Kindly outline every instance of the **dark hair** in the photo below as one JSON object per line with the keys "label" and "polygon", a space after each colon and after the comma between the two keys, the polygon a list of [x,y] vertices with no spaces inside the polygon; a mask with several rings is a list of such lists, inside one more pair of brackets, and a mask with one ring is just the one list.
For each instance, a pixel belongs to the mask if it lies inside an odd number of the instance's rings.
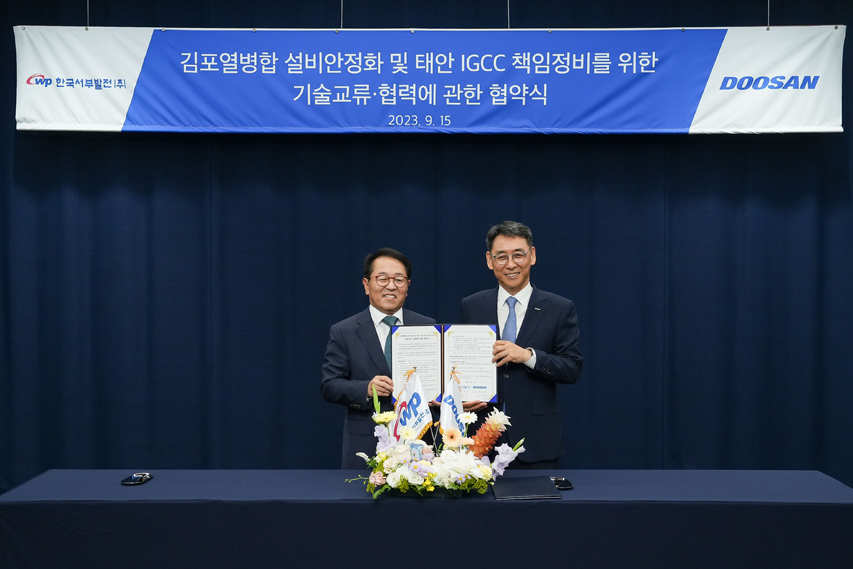
{"label": "dark hair", "polygon": [[372,274],[374,261],[381,257],[388,257],[396,260],[403,264],[405,269],[407,278],[411,280],[412,272],[412,265],[409,259],[402,253],[392,248],[382,248],[366,256],[364,263],[364,278],[369,280]]}
{"label": "dark hair", "polygon": [[533,246],[533,238],[531,230],[522,223],[511,221],[504,221],[494,226],[488,231],[486,239],[487,243],[487,251],[491,251],[493,242],[496,237],[500,235],[508,237],[522,237],[526,239],[528,246]]}

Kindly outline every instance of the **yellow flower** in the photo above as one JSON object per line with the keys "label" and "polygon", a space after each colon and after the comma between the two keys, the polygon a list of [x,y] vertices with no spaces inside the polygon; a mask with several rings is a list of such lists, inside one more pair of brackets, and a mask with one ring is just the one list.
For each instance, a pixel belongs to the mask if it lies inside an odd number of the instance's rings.
{"label": "yellow flower", "polygon": [[482,476],[483,479],[487,480],[491,480],[492,476],[492,472],[491,468],[483,464],[479,464],[478,467]]}
{"label": "yellow flower", "polygon": [[396,418],[396,414],[393,410],[380,413],[375,413],[372,417],[375,423],[382,425],[389,423]]}

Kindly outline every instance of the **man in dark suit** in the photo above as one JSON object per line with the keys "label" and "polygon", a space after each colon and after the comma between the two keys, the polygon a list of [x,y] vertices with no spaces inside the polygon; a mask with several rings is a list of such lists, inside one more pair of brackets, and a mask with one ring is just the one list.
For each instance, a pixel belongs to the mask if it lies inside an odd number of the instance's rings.
{"label": "man in dark suit", "polygon": [[407,257],[395,249],[383,248],[367,256],[364,263],[363,286],[369,301],[369,308],[332,326],[322,369],[321,392],[326,401],[347,406],[343,436],[342,469],[365,469],[365,461],[355,454],[361,451],[371,457],[375,452],[376,442],[372,417],[374,410],[372,395],[375,387],[383,411],[393,410],[391,396],[393,387],[390,368],[390,333],[392,325],[434,325],[434,320],[403,308],[410,284],[412,265]]}
{"label": "man in dark suit", "polygon": [[[583,360],[578,341],[579,336],[575,306],[571,300],[538,289],[530,283],[530,269],[536,262],[536,253],[530,229],[521,223],[506,221],[491,228],[487,235],[486,262],[497,278],[499,287],[466,297],[461,304],[461,322],[475,324],[498,324],[501,338],[493,345],[493,361],[497,366],[499,408],[503,407],[512,424],[504,436],[512,446],[524,437],[524,451],[511,466],[544,469],[556,469],[558,457],[562,454],[561,413],[557,397],[557,384],[574,384],[581,374]],[[481,402],[466,402],[465,409],[478,410],[481,417],[491,409]]]}

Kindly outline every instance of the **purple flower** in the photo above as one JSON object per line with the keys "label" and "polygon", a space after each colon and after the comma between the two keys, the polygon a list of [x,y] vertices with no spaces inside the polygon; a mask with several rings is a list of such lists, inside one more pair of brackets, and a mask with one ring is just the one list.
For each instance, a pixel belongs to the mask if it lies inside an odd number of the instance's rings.
{"label": "purple flower", "polygon": [[497,455],[492,464],[492,468],[496,475],[503,475],[506,468],[518,455],[519,453],[524,452],[524,446],[520,447],[518,451],[514,451],[508,444],[502,444],[501,446],[496,448]]}
{"label": "purple flower", "polygon": [[511,459],[507,460],[500,456],[497,456],[491,466],[494,473],[498,476],[503,475],[506,468],[511,461]]}
{"label": "purple flower", "polygon": [[423,462],[412,462],[410,465],[411,469],[419,475],[424,478],[426,478],[428,474],[435,471],[434,470],[429,463]]}
{"label": "purple flower", "polygon": [[378,440],[376,450],[376,452],[388,451],[394,448],[397,443],[390,435],[387,428],[385,426],[377,425],[374,430],[374,434]]}

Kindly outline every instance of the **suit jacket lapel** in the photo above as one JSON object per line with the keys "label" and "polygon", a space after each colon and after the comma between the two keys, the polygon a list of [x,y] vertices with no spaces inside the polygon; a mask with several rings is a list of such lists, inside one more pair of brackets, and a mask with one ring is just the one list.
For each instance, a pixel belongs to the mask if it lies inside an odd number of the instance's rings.
{"label": "suit jacket lapel", "polygon": [[384,374],[390,376],[390,371],[387,365],[384,354],[384,347],[380,344],[373,321],[370,315],[369,308],[363,312],[358,320],[359,326],[357,332],[364,346],[367,353],[378,369]]}
{"label": "suit jacket lapel", "polygon": [[498,320],[497,303],[498,289],[494,288],[483,293],[482,300],[479,307],[482,312],[477,319],[472,320],[473,322],[495,324],[500,328],[500,324]]}
{"label": "suit jacket lapel", "polygon": [[418,319],[414,317],[414,313],[409,310],[404,308],[403,311],[403,315],[404,325],[418,325]]}
{"label": "suit jacket lapel", "polygon": [[541,320],[545,309],[546,303],[545,299],[541,297],[537,288],[533,286],[533,290],[530,298],[529,305],[525,313],[521,328],[517,335],[516,344],[520,346],[524,347]]}

